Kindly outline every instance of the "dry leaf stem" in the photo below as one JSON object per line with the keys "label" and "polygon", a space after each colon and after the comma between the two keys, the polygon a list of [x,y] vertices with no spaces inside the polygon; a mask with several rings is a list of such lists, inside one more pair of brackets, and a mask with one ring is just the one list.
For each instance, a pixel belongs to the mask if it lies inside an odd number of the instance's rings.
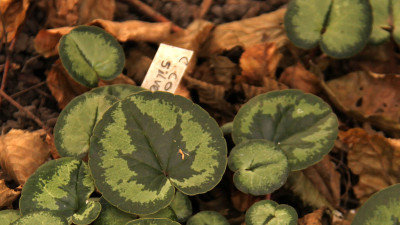
{"label": "dry leaf stem", "polygon": [[154,21],[161,22],[169,22],[172,24],[172,28],[171,28],[174,32],[178,32],[183,30],[182,28],[173,23],[167,18],[162,15],[156,11],[151,7],[144,3],[139,0],[123,0],[137,7],[137,9],[153,19]]}
{"label": "dry leaf stem", "polygon": [[[5,90],[5,86],[10,65],[10,53],[14,48],[16,40],[16,38],[14,38],[11,42],[9,49],[5,48],[5,51],[6,59],[3,73],[2,80],[0,90],[3,91]],[[0,95],[0,97],[0,105],[2,100],[1,97]],[[6,37],[6,34],[2,35]]]}

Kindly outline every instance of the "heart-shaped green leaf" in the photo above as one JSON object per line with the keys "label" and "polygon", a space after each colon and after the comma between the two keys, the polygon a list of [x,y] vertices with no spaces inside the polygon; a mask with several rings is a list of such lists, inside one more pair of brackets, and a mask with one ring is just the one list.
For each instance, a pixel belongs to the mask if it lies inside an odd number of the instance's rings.
{"label": "heart-shaped green leaf", "polygon": [[[20,200],[20,208],[22,215],[38,211],[55,211],[66,218],[71,221],[74,214],[80,212],[82,208],[87,208],[87,201],[89,197],[94,190],[94,184],[89,172],[87,165],[83,162],[70,157],[66,157],[50,161],[41,166],[37,170],[27,181],[23,188]],[[101,207],[98,211],[100,212]]]}
{"label": "heart-shaped green leaf", "polygon": [[122,72],[125,61],[124,51],[115,38],[101,28],[90,26],[78,26],[69,33],[63,36],[60,41],[59,48],[59,53],[62,63],[70,75],[79,83],[88,87],[96,87],[98,83],[99,79],[107,80],[111,80],[118,76]]}
{"label": "heart-shaped green leaf", "polygon": [[107,201],[124,211],[136,214],[147,214],[156,212],[170,204],[174,196],[175,188],[179,189],[183,194],[193,195],[209,191],[220,181],[225,170],[227,161],[227,149],[225,140],[216,122],[202,108],[183,97],[164,92],[155,92],[143,91],[130,96],[121,101],[114,104],[103,116],[96,126],[90,142],[89,159],[89,166],[97,187]]}
{"label": "heart-shaped green leaf", "polygon": [[0,218],[1,224],[8,225],[15,221],[21,217],[19,210],[1,210],[0,213]]}
{"label": "heart-shaped green leaf", "polygon": [[63,158],[68,156],[75,157],[80,159],[86,156],[89,149],[90,138],[92,134],[95,125],[102,117],[103,113],[115,102],[119,100],[111,95],[105,95],[91,92],[87,92],[73,99],[64,109],[60,114],[54,129],[54,133],[55,145],[59,153]]}
{"label": "heart-shaped green leaf", "polygon": [[217,212],[213,211],[202,211],[189,218],[186,224],[187,225],[207,225],[212,224],[225,225],[229,225],[229,223],[226,218]]}
{"label": "heart-shaped green leaf", "polygon": [[80,207],[78,211],[72,216],[72,221],[74,224],[81,225],[89,224],[96,219],[99,215],[101,211],[101,204],[97,201],[91,200],[89,199],[84,207]]}
{"label": "heart-shaped green leaf", "polygon": [[389,28],[389,23],[390,8],[390,4],[391,0],[370,0],[370,1],[372,8],[373,22],[372,31],[369,42],[372,44],[378,45],[381,44],[389,39],[390,35],[390,34],[387,30],[381,29],[385,27]]}
{"label": "heart-shaped green leaf", "polygon": [[368,41],[372,28],[372,11],[369,0],[355,0],[351,1],[345,0],[293,0],[289,3],[285,18],[285,28],[289,39],[297,46],[308,49],[315,47],[318,41],[322,50],[329,56],[337,58],[344,58],[349,57],[361,51]]}
{"label": "heart-shaped green leaf", "polygon": [[269,200],[263,200],[254,204],[250,207],[246,213],[245,218],[246,225],[257,225],[261,224],[266,225],[297,225],[298,216],[295,209],[288,205],[283,204],[279,205],[279,204],[273,201]]}
{"label": "heart-shaped green leaf", "polygon": [[271,193],[281,187],[285,183],[290,171],[286,155],[280,150],[276,148],[274,143],[264,139],[256,139],[243,142],[235,146],[232,150],[229,157],[228,165],[231,170],[235,172],[233,179],[235,186],[244,193],[249,193],[253,195],[263,195]]}
{"label": "heart-shaped green leaf", "polygon": [[50,225],[48,224],[55,225],[67,225],[69,224],[67,220],[63,217],[59,215],[54,212],[38,211],[39,212],[34,212],[27,214],[23,216],[19,219],[10,224],[13,225]]}
{"label": "heart-shaped green leaf", "polygon": [[352,225],[374,225],[378,224],[385,225],[394,225],[400,224],[400,184],[395,184],[378,192],[373,195],[361,206],[352,222]]}
{"label": "heart-shaped green leaf", "polygon": [[175,221],[177,221],[177,217],[175,213],[172,209],[172,208],[168,206],[168,207],[162,209],[155,213],[151,214],[139,215],[140,218],[166,218]]}
{"label": "heart-shaped green leaf", "polygon": [[332,147],[337,136],[338,128],[338,122],[336,117],[329,106],[323,100],[312,94],[306,94],[299,90],[284,90],[282,91],[274,91],[254,97],[242,107],[234,118],[232,135],[233,141],[237,144],[250,139],[265,139],[274,143],[277,149],[282,150],[287,156],[291,170],[301,170],[321,160],[323,156],[329,152]]}
{"label": "heart-shaped green leaf", "polygon": [[100,202],[102,206],[101,212],[99,216],[93,223],[93,225],[107,225],[124,224],[137,218],[137,216],[135,215],[126,213],[120,210],[113,206],[109,203],[103,198],[100,198]]}
{"label": "heart-shaped green leaf", "polygon": [[143,219],[139,219],[128,222],[126,225],[181,225],[177,222],[173,221],[169,219],[163,218],[145,218]]}
{"label": "heart-shaped green leaf", "polygon": [[109,85],[96,88],[95,88],[90,91],[101,95],[110,95],[118,99],[119,100],[121,100],[128,96],[138,92],[147,90],[139,86],[130,85],[126,84],[115,84],[113,85]]}

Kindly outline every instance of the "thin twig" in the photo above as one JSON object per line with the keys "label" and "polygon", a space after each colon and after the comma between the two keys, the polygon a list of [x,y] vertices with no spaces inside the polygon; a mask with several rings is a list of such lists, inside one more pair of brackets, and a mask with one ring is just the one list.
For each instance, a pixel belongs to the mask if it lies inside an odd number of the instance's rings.
{"label": "thin twig", "polygon": [[48,133],[50,133],[50,132],[47,126],[36,116],[28,110],[26,109],[12,98],[4,92],[5,91],[0,90],[0,96],[1,96],[6,100],[12,104],[14,106],[25,113],[26,113],[27,116],[33,120]]}
{"label": "thin twig", "polygon": [[199,17],[198,19],[202,19],[207,13],[211,6],[213,2],[213,0],[203,0],[200,6]]}
{"label": "thin twig", "polygon": [[183,29],[172,22],[167,18],[162,15],[156,11],[151,7],[144,3],[139,0],[123,0],[131,4],[137,8],[138,10],[142,12],[146,15],[150,17],[155,21],[160,22],[168,22],[172,23],[172,29],[174,32],[178,32],[183,30]]}
{"label": "thin twig", "polygon": [[11,98],[15,98],[27,92],[37,88],[47,83],[45,82],[47,81],[42,81],[44,82],[41,82],[30,87],[16,93],[10,96]]}
{"label": "thin twig", "polygon": [[[15,37],[11,42],[9,49],[5,48],[6,50],[6,59],[3,73],[2,80],[0,88],[1,91],[3,91],[5,90],[5,86],[10,65],[10,61],[11,53],[10,53],[13,49],[15,45],[16,39]],[[0,105],[1,103],[1,96],[0,98]]]}

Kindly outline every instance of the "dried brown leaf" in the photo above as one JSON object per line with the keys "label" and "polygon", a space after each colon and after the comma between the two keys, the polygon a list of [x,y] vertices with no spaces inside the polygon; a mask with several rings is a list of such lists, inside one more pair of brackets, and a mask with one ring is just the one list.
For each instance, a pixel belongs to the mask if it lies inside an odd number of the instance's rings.
{"label": "dried brown leaf", "polygon": [[320,208],[311,213],[307,214],[302,218],[301,217],[298,221],[298,225],[322,225],[322,219],[324,212],[326,208]]}
{"label": "dried brown leaf", "polygon": [[5,185],[5,181],[4,180],[0,180],[0,207],[6,207],[12,204],[19,196],[21,192],[9,188]]}
{"label": "dried brown leaf", "polygon": [[98,86],[103,86],[115,84],[125,84],[136,85],[136,84],[132,79],[127,76],[123,74],[121,74],[112,80],[108,81],[103,80],[99,80]]}
{"label": "dried brown leaf", "polygon": [[[26,15],[26,12],[29,6],[29,0],[8,0],[4,1],[2,0],[0,3],[0,8],[1,18],[5,19],[0,24],[0,35],[1,43],[4,43],[7,39],[7,43],[14,39],[15,36],[18,29],[21,25],[25,19]],[[4,30],[3,23],[5,24],[5,32],[7,36],[8,37],[3,36],[4,32],[2,31]]]}
{"label": "dried brown leaf", "polygon": [[50,0],[46,0],[41,4],[48,13],[47,20],[47,24],[51,27],[55,27],[72,26],[84,24],[89,22],[95,19],[101,19],[112,20],[114,15],[115,7],[115,0]]}
{"label": "dried brown leaf", "polygon": [[240,81],[252,85],[258,86],[262,84],[265,77],[271,78],[275,78],[275,73],[277,66],[279,62],[283,55],[277,51],[277,47],[275,43],[260,43],[247,48],[241,56],[240,61],[240,66],[242,70],[241,76],[237,77]]}
{"label": "dried brown leaf", "polygon": [[36,51],[40,54],[47,58],[58,54],[58,44],[61,37],[66,34],[70,32],[73,28],[74,27],[60,27],[62,28],[58,28],[46,30],[40,30],[36,36],[34,40],[34,46]]}
{"label": "dried brown leaf", "polygon": [[201,49],[200,56],[205,57],[210,55],[222,53],[225,50],[229,50],[236,46],[241,46],[246,49],[246,48],[259,43],[274,42],[278,49],[284,46],[287,42],[287,38],[284,30],[283,23],[284,15],[287,9],[281,9],[256,17],[219,25],[212,31],[210,36],[206,43],[204,48]]}
{"label": "dried brown leaf", "polygon": [[152,58],[154,57],[155,51],[151,48],[148,46],[142,46],[145,44],[143,43],[138,46],[130,50],[127,55],[125,65],[127,76],[133,79],[137,84],[141,84],[142,83],[147,72],[152,62]]}
{"label": "dried brown leaf", "polygon": [[47,160],[50,154],[50,149],[41,137],[45,132],[44,130],[40,130],[33,132],[12,129],[5,135],[0,136],[0,164],[3,171],[15,181],[22,185],[24,184],[31,174],[35,172],[37,168]]}
{"label": "dried brown leaf", "polygon": [[362,129],[358,128],[354,128],[347,131],[339,133],[339,139],[350,149],[348,153],[348,165],[354,174],[359,175],[359,180],[358,184],[354,186],[354,192],[357,198],[363,203],[374,193],[390,185],[400,182],[400,147],[398,139],[389,139],[377,134],[373,134],[371,135]]}
{"label": "dried brown leaf", "polygon": [[262,87],[250,85],[245,83],[240,83],[236,85],[239,90],[240,88],[240,92],[244,93],[245,97],[245,101],[247,101],[256,96],[260,94],[275,90],[284,90],[288,88],[287,86],[279,82],[274,79],[268,78],[264,78],[263,81],[263,86]]}
{"label": "dried brown leaf", "polygon": [[314,94],[318,94],[321,90],[319,78],[314,74],[304,68],[304,67],[301,63],[297,63],[297,64],[286,68],[281,75],[279,79],[279,81],[285,84],[290,88],[303,90],[305,92]]}
{"label": "dried brown leaf", "polygon": [[60,60],[57,60],[54,64],[50,70],[47,75],[47,84],[52,94],[57,101],[60,108],[63,109],[72,99],[81,94],[89,90],[89,88],[83,86],[78,83],[71,78],[65,69],[62,65]]}
{"label": "dried brown leaf", "polygon": [[366,121],[379,128],[390,133],[396,137],[400,137],[400,75],[380,75],[364,72],[353,72],[343,77],[330,81],[325,84],[322,84],[325,91],[328,95],[331,101],[343,112],[362,121]]}

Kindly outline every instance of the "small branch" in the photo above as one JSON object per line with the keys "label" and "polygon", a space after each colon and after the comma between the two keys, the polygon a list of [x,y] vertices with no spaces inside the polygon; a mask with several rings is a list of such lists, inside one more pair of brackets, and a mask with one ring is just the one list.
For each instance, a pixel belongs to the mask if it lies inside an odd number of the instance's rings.
{"label": "small branch", "polygon": [[178,32],[183,30],[182,28],[178,26],[173,23],[167,18],[162,15],[146,4],[142,2],[139,0],[124,0],[124,1],[129,3],[136,7],[138,10],[142,12],[146,15],[150,17],[155,21],[160,22],[168,22],[172,23],[172,29],[174,32]]}
{"label": "small branch", "polygon": [[203,0],[200,6],[199,18],[197,19],[203,19],[203,18],[207,13],[211,6],[213,2],[213,0]]}
{"label": "small branch", "polygon": [[9,102],[14,106],[25,113],[26,113],[27,116],[33,120],[49,134],[51,134],[48,128],[41,120],[28,110],[26,109],[12,98],[8,95],[2,90],[0,90],[0,96],[7,100]]}
{"label": "small branch", "polygon": [[43,82],[38,83],[30,87],[16,93],[10,96],[11,98],[15,98],[29,91],[37,88],[47,83],[45,82],[47,81],[43,81]]}
{"label": "small branch", "polygon": [[[2,80],[0,88],[1,91],[3,91],[5,90],[5,86],[7,78],[8,70],[9,72],[10,63],[11,59],[10,61],[11,54],[10,53],[13,49],[15,45],[16,39],[15,37],[11,42],[8,52],[7,49],[8,48],[5,48],[6,54],[6,59],[3,73]],[[0,105],[1,103],[1,96],[0,98]]]}

